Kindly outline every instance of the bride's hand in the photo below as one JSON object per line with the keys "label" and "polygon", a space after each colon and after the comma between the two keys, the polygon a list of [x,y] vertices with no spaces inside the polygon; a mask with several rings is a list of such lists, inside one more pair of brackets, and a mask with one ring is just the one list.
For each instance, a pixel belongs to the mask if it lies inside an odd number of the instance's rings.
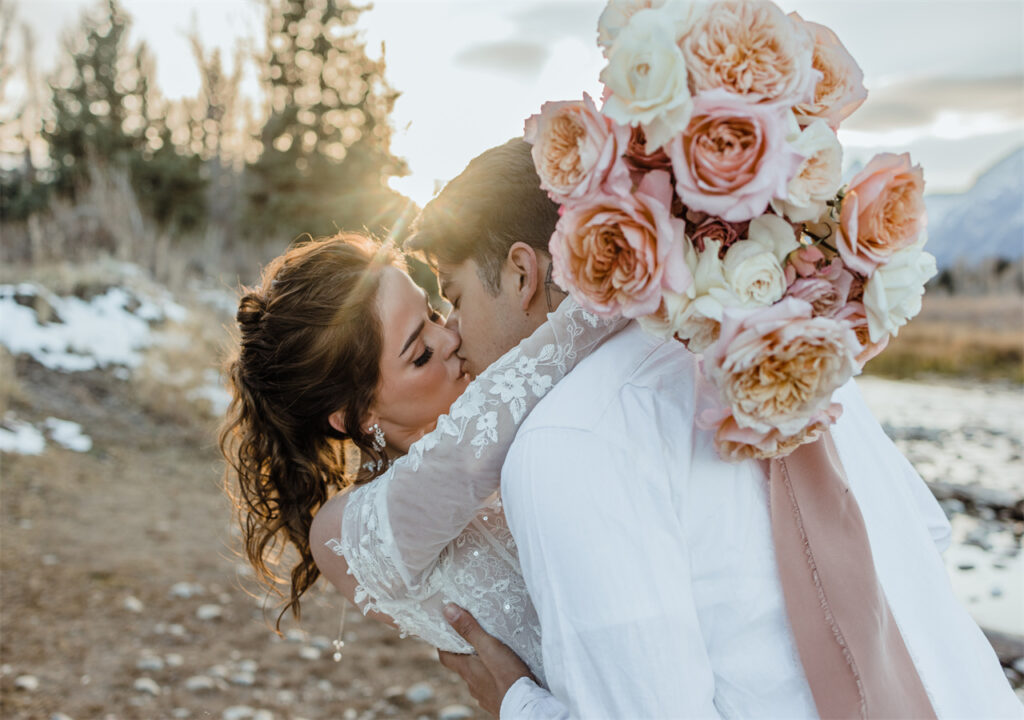
{"label": "bride's hand", "polygon": [[511,649],[484,631],[470,613],[450,603],[445,609],[445,616],[449,623],[476,651],[476,655],[463,655],[438,650],[438,655],[443,666],[458,673],[466,683],[471,695],[485,711],[497,718],[500,714],[501,703],[509,688],[522,677],[532,677],[529,669]]}

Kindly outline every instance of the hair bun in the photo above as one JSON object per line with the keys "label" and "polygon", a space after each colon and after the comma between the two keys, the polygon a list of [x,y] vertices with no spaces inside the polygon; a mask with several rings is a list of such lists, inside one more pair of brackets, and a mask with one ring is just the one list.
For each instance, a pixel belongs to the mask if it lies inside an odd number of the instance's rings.
{"label": "hair bun", "polygon": [[248,292],[240,298],[236,316],[236,320],[242,330],[257,328],[266,312],[267,306],[265,298],[260,294],[253,292]]}

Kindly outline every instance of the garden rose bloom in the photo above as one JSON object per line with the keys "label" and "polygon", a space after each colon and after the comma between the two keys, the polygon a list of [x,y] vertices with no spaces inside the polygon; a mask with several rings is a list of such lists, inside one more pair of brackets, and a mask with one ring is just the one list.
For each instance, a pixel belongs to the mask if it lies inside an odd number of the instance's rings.
{"label": "garden rose bloom", "polygon": [[604,183],[607,191],[626,195],[633,189],[628,169],[619,159],[629,143],[629,128],[619,126],[598,112],[590,96],[585,94],[582,102],[549,102],[542,105],[540,114],[534,115],[526,120],[524,137],[532,146],[532,155],[543,189],[547,191],[554,201],[563,204],[597,192]]}
{"label": "garden rose bloom", "polygon": [[832,393],[859,370],[855,358],[861,347],[849,326],[829,318],[813,317],[810,304],[793,298],[785,298],[774,305],[754,310],[729,309],[724,314],[719,339],[708,350],[705,356],[707,370],[728,404],[738,426],[766,433],[775,428],[784,436],[796,434],[817,416],[829,408]]}
{"label": "garden rose bloom", "polygon": [[782,298],[786,291],[787,285],[783,265],[788,255],[800,247],[792,226],[782,218],[774,215],[764,215],[750,222],[747,240],[735,243],[725,254],[723,265],[725,280],[744,305],[769,305]]}
{"label": "garden rose bloom", "polygon": [[911,167],[909,154],[882,153],[874,157],[863,170],[852,179],[842,203],[837,249],[848,267],[868,276],[880,265],[886,263],[894,253],[915,243],[926,224],[923,173],[919,165]]}
{"label": "garden rose bloom", "polygon": [[832,30],[822,25],[804,20],[796,13],[791,13],[790,17],[807,28],[814,38],[813,67],[822,74],[815,88],[813,100],[796,105],[794,110],[805,125],[815,118],[823,119],[832,130],[837,130],[841,122],[855,111],[866,99],[868,90],[864,87],[862,70]]}
{"label": "garden rose bloom", "polygon": [[608,65],[601,71],[600,78],[606,87],[606,97],[602,112],[620,125],[643,127],[646,138],[646,153],[652,153],[685,128],[692,113],[693,103],[688,87],[686,66],[672,33],[670,18],[658,10],[649,9],[636,12],[617,37],[608,54]]}
{"label": "garden rose bloom", "polygon": [[692,352],[701,353],[718,338],[720,324],[725,308],[741,306],[741,301],[730,288],[724,276],[719,242],[708,239],[704,251],[698,253],[691,243],[686,243],[685,255],[686,263],[693,281],[684,293],[664,292],[662,304],[656,313],[639,319],[640,324],[650,333],[663,337],[678,337]]}
{"label": "garden rose bloom", "polygon": [[644,176],[638,189],[629,196],[598,195],[580,204],[566,205],[549,245],[554,266],[552,278],[586,308],[602,316],[638,317],[658,311],[663,290],[682,293],[692,281],[683,256],[684,223],[669,213],[672,191],[668,172],[653,171]]}
{"label": "garden rose bloom", "polygon": [[863,302],[866,312],[871,342],[877,342],[887,334],[896,335],[899,328],[920,312],[925,283],[937,273],[935,257],[923,250],[924,240],[912,246],[898,251],[891,256],[886,264],[879,266],[868,279],[864,289]]}
{"label": "garden rose bloom", "polygon": [[861,345],[861,349],[856,358],[858,364],[862,369],[866,363],[883,351],[888,344],[891,336],[887,334],[875,343],[871,341],[866,311],[862,302],[856,301],[850,301],[843,306],[835,316],[835,319],[845,322],[852,328]]}
{"label": "garden rose bloom", "polygon": [[821,73],[813,68],[814,37],[806,27],[786,15],[772,2],[715,2],[710,11],[701,16],[681,44],[694,93],[721,87],[735,94],[748,96],[751,100],[774,103],[787,107],[812,100]]}
{"label": "garden rose bloom", "polygon": [[784,196],[789,183],[805,158],[786,142],[786,109],[772,105],[753,105],[724,90],[710,90],[698,96],[694,104],[694,114],[683,133],[671,141],[666,148],[675,172],[677,193],[685,205],[732,222],[747,220],[763,214],[772,198]]}
{"label": "garden rose bloom", "polygon": [[664,7],[671,22],[675,38],[679,40],[685,36],[704,10],[706,6],[704,2],[693,0],[659,0],[610,0],[598,19],[598,45],[607,53],[619,34],[637,12],[646,9],[656,9]]}
{"label": "garden rose bloom", "polygon": [[695,226],[690,236],[691,241],[696,249],[702,253],[705,249],[705,243],[715,240],[720,248],[720,255],[724,257],[725,251],[740,239],[746,236],[749,226],[749,221],[730,223],[711,215],[705,215],[704,219]]}
{"label": "garden rose bloom", "polygon": [[826,410],[816,416],[803,428],[794,434],[784,435],[775,429],[765,432],[759,432],[749,428],[740,427],[730,413],[716,424],[714,442],[719,455],[727,461],[738,462],[749,459],[767,459],[788,455],[799,446],[816,440],[842,415],[842,406],[837,403],[831,403]]}
{"label": "garden rose bloom", "polygon": [[805,157],[796,174],[789,182],[785,196],[772,201],[772,208],[793,222],[806,222],[818,219],[825,212],[827,202],[833,199],[842,184],[842,148],[834,132],[822,120],[815,120],[791,140],[792,147]]}

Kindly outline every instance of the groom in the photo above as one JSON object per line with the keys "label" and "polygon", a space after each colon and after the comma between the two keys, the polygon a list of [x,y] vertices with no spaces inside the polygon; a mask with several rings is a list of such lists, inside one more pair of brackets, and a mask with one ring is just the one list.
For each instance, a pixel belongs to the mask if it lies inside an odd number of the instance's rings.
{"label": "groom", "polygon": [[[715,452],[710,434],[695,427],[695,418],[708,398],[695,357],[680,344],[651,337],[633,323],[609,340],[559,383],[523,423],[501,473],[503,501],[528,587],[541,620],[547,691],[535,683],[513,653],[481,631],[469,615],[452,607],[451,623],[477,648],[477,656],[443,656],[443,662],[460,673],[484,708],[508,718],[644,718],[730,716],[817,717],[819,713],[808,677],[817,669],[802,663],[780,580],[769,511],[766,467],[760,462],[726,463]],[[879,582],[930,704],[936,716],[1024,716],[983,634],[953,598],[939,552],[948,544],[950,528],[935,499],[870,416],[852,383],[836,393],[846,410],[834,429],[835,442],[865,522]],[[565,294],[552,284],[547,242],[558,219],[557,207],[541,192],[526,142],[515,140],[481,154],[424,209],[410,244],[436,261],[441,285],[453,308],[448,322],[458,327],[467,368],[477,373],[541,324]],[[857,685],[873,668],[852,668]]]}

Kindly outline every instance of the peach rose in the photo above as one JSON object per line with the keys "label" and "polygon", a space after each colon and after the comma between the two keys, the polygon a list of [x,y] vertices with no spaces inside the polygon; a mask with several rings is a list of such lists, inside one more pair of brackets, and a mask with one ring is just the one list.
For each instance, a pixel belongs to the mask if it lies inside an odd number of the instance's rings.
{"label": "peach rose", "polygon": [[847,323],[853,330],[862,348],[855,358],[859,367],[863,368],[867,362],[882,352],[887,346],[891,336],[887,334],[877,341],[871,341],[866,309],[862,302],[856,301],[850,301],[840,309],[834,319]]}
{"label": "peach rose", "polygon": [[785,195],[787,186],[805,158],[786,142],[787,127],[785,109],[775,105],[750,104],[732,93],[720,89],[705,92],[695,99],[693,116],[683,133],[672,140],[666,148],[676,176],[676,189],[682,202],[690,208],[718,216],[729,222],[748,220],[763,214],[772,198]]}
{"label": "peach rose", "polygon": [[704,353],[708,373],[720,390],[738,426],[766,434],[775,428],[782,436],[794,435],[803,429],[816,417],[829,408],[832,393],[859,370],[855,358],[861,347],[849,325],[824,317],[812,317],[811,304],[794,298],[784,298],[774,305],[754,310],[729,309],[724,313],[719,339]]}
{"label": "peach rose", "polygon": [[784,435],[774,428],[766,432],[759,432],[750,428],[740,427],[730,413],[714,426],[715,432],[714,443],[719,454],[725,461],[740,462],[749,459],[767,459],[788,455],[799,446],[816,440],[842,415],[842,406],[837,403],[831,403],[826,410],[818,414],[802,429],[792,435]]}
{"label": "peach rose", "polygon": [[875,156],[861,172],[854,176],[842,201],[837,249],[848,267],[867,276],[871,275],[878,266],[887,262],[894,253],[915,243],[926,224],[923,173],[920,166],[911,166],[909,154],[883,153]]}
{"label": "peach rose", "polygon": [[773,3],[743,0],[736,2],[716,2],[695,24],[681,44],[694,93],[721,87],[733,93],[746,96],[755,101],[777,103],[788,108],[798,103],[811,101],[821,73],[812,66],[814,38],[807,28],[787,16]]}
{"label": "peach rose", "polygon": [[670,214],[672,190],[668,172],[653,171],[645,175],[636,191],[629,196],[598,195],[583,203],[566,205],[549,245],[552,257],[554,280],[586,308],[606,318],[619,315],[634,318],[658,311],[663,291],[685,292],[692,280],[683,255],[684,223]]}
{"label": "peach rose", "polygon": [[863,83],[863,72],[832,30],[822,25],[804,20],[795,12],[789,16],[805,27],[814,36],[813,67],[822,74],[815,88],[813,100],[796,105],[794,110],[801,120],[801,125],[807,125],[816,118],[823,119],[835,132],[843,120],[853,113],[866,99],[867,91]]}
{"label": "peach rose", "polygon": [[627,167],[619,159],[628,146],[630,133],[629,128],[620,126],[598,112],[590,95],[584,94],[583,102],[548,102],[541,106],[541,113],[526,119],[524,139],[532,145],[532,157],[543,187],[555,202],[563,204],[597,192],[604,184],[611,193],[628,194],[633,187]]}

